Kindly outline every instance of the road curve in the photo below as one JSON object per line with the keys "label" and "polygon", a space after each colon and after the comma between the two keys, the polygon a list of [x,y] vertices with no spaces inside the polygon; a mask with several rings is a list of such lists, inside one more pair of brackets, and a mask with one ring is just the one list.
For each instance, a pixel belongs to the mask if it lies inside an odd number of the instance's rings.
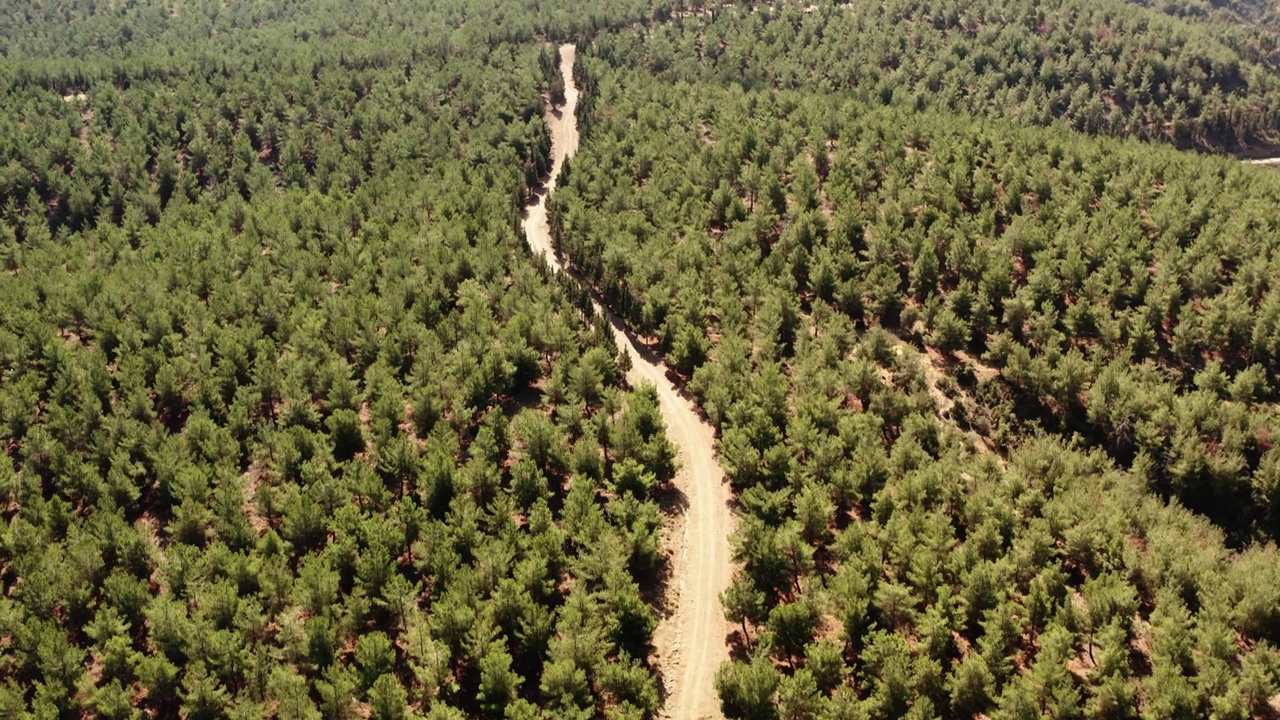
{"label": "road curve", "polygon": [[[728,631],[719,596],[729,586],[733,571],[729,542],[734,520],[729,504],[731,494],[714,454],[714,431],[668,378],[666,365],[646,359],[631,341],[621,320],[609,313],[615,342],[632,360],[627,379],[633,386],[644,382],[656,387],[668,435],[678,450],[679,471],[674,482],[685,498],[684,516],[673,519],[670,545],[672,572],[667,601],[671,613],[663,619],[655,635],[655,660],[663,676],[666,696],[661,716],[675,720],[694,720],[723,717],[714,685],[715,672],[728,657],[726,638]],[[565,105],[547,110],[545,119],[552,138],[553,164],[549,178],[539,191],[537,203],[529,207],[524,222],[525,236],[534,255],[541,255],[557,272],[564,269],[552,246],[546,206],[564,162],[577,151],[579,140],[575,114],[579,93],[573,78],[576,46],[567,44],[560,46],[561,68],[565,86]]]}

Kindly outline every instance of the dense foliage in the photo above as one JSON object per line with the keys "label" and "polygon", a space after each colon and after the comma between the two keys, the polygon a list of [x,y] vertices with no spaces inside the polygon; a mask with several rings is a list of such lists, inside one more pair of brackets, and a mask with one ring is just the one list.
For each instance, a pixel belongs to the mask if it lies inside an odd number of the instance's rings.
{"label": "dense foliage", "polygon": [[742,656],[719,676],[723,706],[733,717],[1129,717],[1270,716],[1269,699],[1280,689],[1276,585],[1280,561],[1270,543],[1278,528],[1271,432],[1275,426],[1274,215],[1280,180],[1266,171],[1143,144],[863,103],[857,96],[748,88],[707,78],[663,83],[697,65],[689,55],[670,58],[670,76],[652,76],[656,45],[627,34],[602,38],[580,64],[588,140],[553,203],[559,245],[606,300],[665,353],[719,431],[719,455],[739,498],[738,578],[723,600],[739,628]]}
{"label": "dense foliage", "polygon": [[0,714],[5,717],[374,718],[432,717],[641,716],[656,709],[659,694],[647,661],[655,615],[636,582],[661,566],[655,489],[675,472],[653,391],[626,392],[607,331],[577,288],[534,270],[517,234],[519,208],[531,181],[548,165],[541,93],[557,63],[545,46],[385,22],[390,11],[342,4],[239,4],[175,5],[167,15],[138,5],[118,12],[147,39],[112,50],[63,47],[114,26],[114,9],[72,2],[65,27],[49,3],[46,19],[9,29],[0,132],[4,161],[0,234],[0,494],[5,522],[0,530]]}
{"label": "dense foliage", "polygon": [[[680,87],[646,91],[641,105],[601,92],[609,109],[592,127],[601,141],[590,145],[558,200],[564,248],[642,332],[659,336],[676,366],[689,375],[707,354],[703,328],[724,335],[737,330],[744,296],[785,355],[814,303],[823,303],[865,326],[884,325],[926,345],[980,396],[979,408],[960,405],[958,420],[998,436],[1025,434],[1032,426],[1080,437],[1128,464],[1136,463],[1158,488],[1217,518],[1236,535],[1275,536],[1280,507],[1269,436],[1280,364],[1280,288],[1273,287],[1278,179],[1265,170],[1128,143],[1104,142],[1044,131],[784,95],[705,90],[702,99]],[[651,118],[665,121],[647,134]],[[992,382],[976,381],[998,369]]]}
{"label": "dense foliage", "polygon": [[0,2],[0,594],[0,716],[20,718],[652,717],[661,701],[650,655],[663,562],[658,496],[677,470],[653,390],[623,386],[621,359],[581,285],[535,268],[518,236],[519,209],[550,160],[542,103],[563,93],[548,37],[579,37],[583,148],[551,202],[556,241],[589,286],[671,363],[718,432],[717,451],[737,498],[736,579],[722,599],[737,634],[717,685],[728,716],[757,718],[1273,718],[1280,682],[1280,451],[1274,445],[1280,387],[1279,176],[1175,147],[1261,152],[1280,144],[1280,40],[1267,2],[1068,0],[686,4],[646,0],[389,2],[267,0],[154,2]]}
{"label": "dense foliage", "polygon": [[[1170,14],[1117,0],[1017,0],[995,3],[972,0],[891,0],[880,3],[748,3],[690,15],[642,34],[634,32],[622,42],[643,51],[644,67],[666,80],[710,80],[755,88],[802,89],[823,93],[850,91],[867,101],[914,108],[1002,115],[1032,124],[1062,123],[1087,132],[1167,140],[1187,146],[1262,150],[1280,145],[1280,33],[1264,23],[1240,24],[1189,2]],[[604,42],[601,55],[618,63],[624,57]]]}

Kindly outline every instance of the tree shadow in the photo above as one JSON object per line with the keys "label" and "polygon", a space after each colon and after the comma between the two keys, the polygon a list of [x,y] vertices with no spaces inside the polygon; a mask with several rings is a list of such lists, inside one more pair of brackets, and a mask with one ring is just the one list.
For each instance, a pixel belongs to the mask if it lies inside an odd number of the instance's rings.
{"label": "tree shadow", "polygon": [[701,407],[687,389],[687,380],[667,364],[664,356],[634,332],[622,318],[601,301],[601,293],[592,285],[584,281],[571,265],[565,265],[566,273],[576,281],[580,283],[587,289],[614,330],[624,336],[633,350],[645,363],[663,368],[665,376],[681,399],[689,403],[702,421],[709,421]]}
{"label": "tree shadow", "polygon": [[[664,553],[652,572],[632,573],[637,580],[641,599],[656,610],[658,618],[663,619],[671,617],[677,609],[676,598],[672,597],[670,592],[674,571],[673,553]],[[652,495],[666,523],[687,513],[689,505],[687,495],[671,482],[666,482],[653,491]],[[666,707],[669,695],[663,664],[654,662],[651,654],[645,664],[656,680],[660,707]]]}
{"label": "tree shadow", "polygon": [[655,489],[652,494],[655,501],[664,515],[671,516],[683,515],[687,511],[689,504],[687,497],[674,483],[666,482]]}
{"label": "tree shadow", "polygon": [[649,670],[656,680],[658,695],[658,707],[663,708],[667,707],[669,695],[665,678],[663,665],[649,661],[647,664]]}
{"label": "tree shadow", "polygon": [[[674,572],[673,560],[670,554],[663,554],[650,572],[634,572],[642,599],[657,611],[659,617],[668,617],[675,611],[675,605],[669,591]],[[653,498],[658,505],[664,520],[668,522],[685,514],[689,505],[687,496],[671,483],[665,483],[654,491]]]}
{"label": "tree shadow", "polygon": [[522,221],[527,220],[529,216],[530,209],[538,205],[546,194],[544,179],[539,177],[540,187],[530,192],[522,208],[520,216]]}
{"label": "tree shadow", "polygon": [[725,643],[729,650],[729,656],[731,661],[738,662],[750,662],[751,654],[754,644],[743,636],[743,632],[740,627],[736,627],[725,635]]}
{"label": "tree shadow", "polygon": [[543,389],[535,384],[531,383],[509,395],[498,397],[497,403],[506,418],[510,420],[522,411],[527,409],[538,410],[542,407]]}

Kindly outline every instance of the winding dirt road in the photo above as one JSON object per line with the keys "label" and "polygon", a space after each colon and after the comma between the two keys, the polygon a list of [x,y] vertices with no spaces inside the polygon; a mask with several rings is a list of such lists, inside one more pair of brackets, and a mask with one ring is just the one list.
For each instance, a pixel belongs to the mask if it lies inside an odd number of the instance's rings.
{"label": "winding dirt road", "polygon": [[[649,383],[656,387],[669,437],[678,449],[679,470],[675,482],[684,497],[684,514],[669,521],[672,571],[667,600],[670,614],[663,619],[655,635],[656,661],[662,674],[666,694],[662,717],[683,720],[723,717],[714,686],[715,673],[728,656],[726,639],[729,629],[718,597],[731,581],[733,570],[728,539],[735,522],[729,506],[730,492],[714,454],[714,431],[668,378],[666,365],[639,352],[619,318],[609,314],[615,341],[629,356],[632,368],[626,376],[631,384]],[[528,243],[534,255],[543,255],[552,269],[565,271],[553,249],[545,204],[566,159],[574,154],[579,142],[575,113],[579,93],[573,77],[575,46],[567,43],[560,48],[566,102],[562,107],[549,109],[545,117],[552,137],[553,168],[536,204],[529,208],[523,225]]]}

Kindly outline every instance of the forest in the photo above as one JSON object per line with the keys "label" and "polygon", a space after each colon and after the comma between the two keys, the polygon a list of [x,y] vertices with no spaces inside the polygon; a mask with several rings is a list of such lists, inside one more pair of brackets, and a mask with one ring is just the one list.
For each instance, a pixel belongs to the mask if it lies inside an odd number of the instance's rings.
{"label": "forest", "polygon": [[839,93],[873,103],[1012,118],[1026,125],[1060,123],[1084,132],[1169,141],[1180,147],[1265,152],[1280,145],[1280,35],[1262,19],[1244,21],[1201,2],[1171,3],[1161,11],[1118,0],[1005,0],[995,3],[972,0],[891,0],[881,3],[747,3],[753,10],[745,15],[731,4],[725,11],[691,15],[623,40],[643,44],[645,67],[662,78],[738,84],[750,89],[802,89],[823,94]]}
{"label": "forest", "polygon": [[331,4],[266,3],[179,5],[163,16],[141,5],[97,16],[92,3],[73,3],[5,29],[0,317],[0,485],[5,517],[0,536],[0,716],[15,718],[390,718],[646,716],[658,706],[658,689],[648,658],[655,613],[638,585],[659,563],[657,489],[675,470],[652,392],[622,387],[618,356],[579,289],[526,263],[516,230],[524,194],[549,163],[541,100],[556,53],[533,41],[531,16],[477,39],[424,12],[397,26],[386,10]]}
{"label": "forest", "polygon": [[[593,297],[661,360],[715,430],[715,452],[734,497],[733,581],[721,597],[732,658],[715,675],[726,718],[1275,718],[1280,709],[1280,302],[1280,173],[1239,159],[1280,153],[1280,40],[1276,8],[1266,2],[1059,0],[715,3],[668,0],[132,2],[0,0],[0,717],[31,719],[658,718],[671,682],[656,657],[681,464],[654,387],[627,382],[628,361]],[[555,42],[576,42],[580,147],[548,200],[554,241],[573,273],[553,273],[531,256],[521,237],[521,214],[553,164],[544,106],[564,99]]]}
{"label": "forest", "polygon": [[[736,579],[721,600],[734,624],[737,660],[720,671],[717,687],[729,718],[1271,717],[1278,684],[1276,458],[1270,436],[1276,420],[1275,262],[1280,175],[1227,158],[1186,153],[1181,138],[1143,132],[1133,115],[1111,126],[1082,125],[1070,111],[1031,119],[975,101],[971,68],[963,104],[944,101],[946,83],[911,97],[840,87],[831,78],[872,72],[858,43],[885,42],[879,31],[833,32],[833,18],[864,18],[850,6],[694,14],[657,29],[627,29],[596,38],[579,65],[587,140],[552,203],[558,244],[603,298],[670,362],[718,431],[718,454],[737,496]],[[1126,8],[1149,23],[1165,22],[1149,10]],[[909,51],[912,62],[931,62],[938,53]],[[809,59],[802,46],[841,55]]]}
{"label": "forest", "polygon": [[[776,364],[795,354],[798,334],[824,332],[820,323],[832,310],[861,327],[890,327],[945,366],[956,421],[998,441],[1040,431],[1072,437],[1141,469],[1148,482],[1226,524],[1234,537],[1273,538],[1278,528],[1271,445],[1261,434],[1274,420],[1280,296],[1272,286],[1279,176],[1237,162],[942,116],[871,109],[784,94],[708,93],[698,108],[679,86],[648,102],[687,120],[681,142],[670,125],[646,142],[633,130],[622,143],[597,156],[586,149],[559,199],[564,248],[643,333],[654,336],[695,387],[713,335],[742,337],[750,350]],[[731,399],[707,409],[714,421]],[[625,117],[628,106],[610,102]]]}

